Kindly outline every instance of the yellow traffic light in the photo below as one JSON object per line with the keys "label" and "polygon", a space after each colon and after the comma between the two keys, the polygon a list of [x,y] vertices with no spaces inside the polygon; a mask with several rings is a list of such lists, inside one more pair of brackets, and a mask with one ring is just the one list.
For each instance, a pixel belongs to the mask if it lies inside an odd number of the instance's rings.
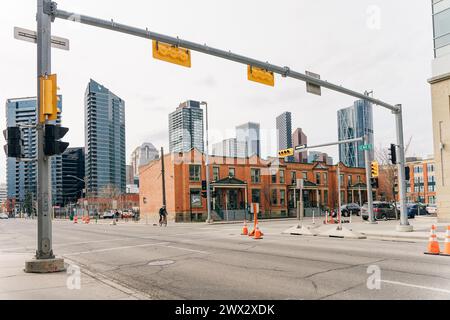
{"label": "yellow traffic light", "polygon": [[274,73],[257,67],[252,66],[248,66],[248,80],[264,84],[273,87],[275,84],[275,80]]}
{"label": "yellow traffic light", "polygon": [[284,158],[293,156],[294,154],[294,149],[292,148],[288,149],[287,149],[279,151],[279,153],[278,153],[280,158]]}
{"label": "yellow traffic light", "polygon": [[189,49],[182,48],[168,44],[157,41],[153,41],[153,58],[179,65],[190,68],[191,66],[191,53]]}
{"label": "yellow traffic light", "polygon": [[379,177],[379,163],[377,161],[373,161],[371,165],[371,169],[372,177],[375,178]]}
{"label": "yellow traffic light", "polygon": [[40,107],[39,122],[44,124],[46,120],[52,121],[57,120],[58,111],[57,106],[58,102],[57,91],[58,90],[57,83],[57,78],[56,74],[52,74],[54,75],[42,76],[39,78],[40,84]]}

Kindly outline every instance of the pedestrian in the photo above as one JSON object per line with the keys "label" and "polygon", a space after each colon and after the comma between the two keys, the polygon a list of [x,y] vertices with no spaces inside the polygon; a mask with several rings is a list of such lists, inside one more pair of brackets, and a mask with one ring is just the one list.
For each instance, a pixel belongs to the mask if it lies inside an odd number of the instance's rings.
{"label": "pedestrian", "polygon": [[160,208],[159,213],[160,217],[159,222],[160,227],[164,224],[166,227],[167,225],[167,213],[166,206],[164,205]]}

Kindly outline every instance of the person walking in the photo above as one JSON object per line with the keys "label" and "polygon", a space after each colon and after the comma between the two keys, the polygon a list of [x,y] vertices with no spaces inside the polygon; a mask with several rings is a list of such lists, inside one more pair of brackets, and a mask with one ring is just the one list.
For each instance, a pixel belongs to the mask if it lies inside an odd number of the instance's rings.
{"label": "person walking", "polygon": [[159,213],[160,217],[159,222],[160,227],[162,227],[162,225],[167,226],[167,213],[166,206],[164,205],[160,208]]}

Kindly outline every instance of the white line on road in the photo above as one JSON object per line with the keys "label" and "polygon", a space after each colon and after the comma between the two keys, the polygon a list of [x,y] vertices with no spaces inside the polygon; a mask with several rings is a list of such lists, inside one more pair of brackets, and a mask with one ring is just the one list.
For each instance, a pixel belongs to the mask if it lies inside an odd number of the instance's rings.
{"label": "white line on road", "polygon": [[179,247],[171,246],[167,245],[163,245],[166,247],[175,249],[188,251],[202,254],[209,254],[208,252],[204,251],[190,249]]}
{"label": "white line on road", "polygon": [[384,280],[380,280],[380,282],[396,285],[402,286],[415,288],[439,292],[450,294],[450,290],[442,289],[438,288],[428,287],[411,284],[399,282]]}
{"label": "white line on road", "polygon": [[69,253],[65,254],[65,256],[69,256],[78,255],[95,253],[112,251],[117,250],[126,249],[130,249],[139,247],[156,246],[162,246],[168,243],[166,242],[162,242],[160,243],[144,244],[140,245],[126,246],[109,248],[93,250],[89,251],[78,252],[74,253]]}

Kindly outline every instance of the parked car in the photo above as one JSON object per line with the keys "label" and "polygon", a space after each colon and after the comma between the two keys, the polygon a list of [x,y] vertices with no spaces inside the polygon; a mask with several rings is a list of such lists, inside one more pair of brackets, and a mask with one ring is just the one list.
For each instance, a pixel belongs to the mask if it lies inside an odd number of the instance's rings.
{"label": "parked car", "polygon": [[428,213],[425,206],[421,204],[408,204],[407,207],[408,219],[414,219],[416,215],[423,216],[428,215]]}
{"label": "parked car", "polygon": [[115,217],[115,212],[113,211],[106,211],[108,212],[104,212],[102,215],[102,218],[105,219],[114,219]]}
{"label": "parked car", "polygon": [[7,214],[3,213],[0,213],[0,219],[5,219],[5,220],[9,218]]}
{"label": "parked car", "polygon": [[355,215],[360,216],[361,209],[359,205],[355,203],[351,203],[349,204],[345,204],[341,206],[341,213],[344,217],[348,217],[351,215]]}
{"label": "parked car", "polygon": [[[384,220],[386,221],[390,219],[397,219],[396,210],[395,206],[392,204],[388,202],[375,201],[373,204],[374,210],[374,219],[377,220]],[[368,220],[369,218],[368,208],[368,204],[366,203],[361,209],[361,215],[364,220]]]}
{"label": "parked car", "polygon": [[125,210],[124,210],[121,215],[122,219],[127,219],[134,218],[135,214],[133,211]]}
{"label": "parked car", "polygon": [[428,214],[432,215],[436,215],[437,213],[437,205],[433,204],[431,204],[427,206],[426,209],[428,213]]}

